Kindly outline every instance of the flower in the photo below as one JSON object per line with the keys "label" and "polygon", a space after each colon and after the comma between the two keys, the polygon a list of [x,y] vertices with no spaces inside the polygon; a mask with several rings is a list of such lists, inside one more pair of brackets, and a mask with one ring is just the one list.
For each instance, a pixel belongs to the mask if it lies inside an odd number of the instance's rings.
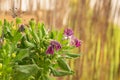
{"label": "flower", "polygon": [[69,37],[73,35],[73,31],[72,30],[67,28],[67,29],[64,30],[64,35],[67,37]]}
{"label": "flower", "polygon": [[53,54],[54,52],[54,48],[50,45],[46,51],[47,54]]}
{"label": "flower", "polygon": [[77,39],[74,39],[75,45],[77,47],[81,46],[81,41]]}
{"label": "flower", "polygon": [[56,41],[51,41],[49,46],[48,47],[46,51],[47,54],[53,54],[54,52],[54,48],[57,52],[57,50],[61,49],[61,47],[60,43],[59,43]]}
{"label": "flower", "polygon": [[81,45],[81,40],[76,39],[78,38],[72,37],[71,40],[71,44],[76,47],[82,46]]}
{"label": "flower", "polygon": [[60,43],[59,43],[56,41],[51,41],[50,43],[52,47],[53,45],[53,49],[54,48],[57,50],[61,49],[61,47]]}

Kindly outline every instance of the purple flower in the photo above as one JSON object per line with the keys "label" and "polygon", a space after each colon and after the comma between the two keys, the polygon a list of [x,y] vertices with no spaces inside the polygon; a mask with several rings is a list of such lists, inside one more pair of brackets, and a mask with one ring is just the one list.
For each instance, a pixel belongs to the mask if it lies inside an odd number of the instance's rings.
{"label": "purple flower", "polygon": [[46,51],[47,54],[53,54],[54,52],[54,48],[50,45]]}
{"label": "purple flower", "polygon": [[56,41],[51,41],[49,47],[48,45],[48,49],[46,51],[47,54],[53,54],[54,52],[54,48],[57,52],[57,50],[61,49],[61,47],[60,43],[59,43]]}
{"label": "purple flower", "polygon": [[51,43],[51,47],[52,45],[54,49],[55,48],[57,50],[61,49],[61,47],[60,43],[59,43],[56,41],[51,41],[50,45]]}
{"label": "purple flower", "polygon": [[81,41],[77,39],[74,39],[75,45],[77,47],[81,46]]}
{"label": "purple flower", "polygon": [[64,30],[64,35],[68,37],[73,35],[73,31],[72,30],[67,28],[67,29]]}
{"label": "purple flower", "polygon": [[81,40],[77,40],[79,39],[73,37],[72,39],[71,37],[71,44],[76,47],[77,47],[81,46]]}

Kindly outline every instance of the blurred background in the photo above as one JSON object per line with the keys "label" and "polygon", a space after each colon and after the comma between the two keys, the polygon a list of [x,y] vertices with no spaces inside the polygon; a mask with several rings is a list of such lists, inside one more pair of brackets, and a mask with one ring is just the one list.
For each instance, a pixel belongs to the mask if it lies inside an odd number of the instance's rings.
{"label": "blurred background", "polygon": [[38,21],[43,22],[47,25],[47,28],[56,29],[58,29],[68,27],[72,28],[74,30],[74,34],[78,37],[83,41],[82,46],[78,49],[73,51],[78,53],[82,52],[81,57],[75,60],[68,61],[73,70],[75,70],[75,74],[71,76],[62,77],[60,78],[56,78],[56,80],[120,80],[120,0],[0,0],[0,19],[2,20],[6,19],[10,21],[14,20],[15,17],[19,17],[22,18],[24,24],[27,24],[30,19],[35,19],[38,23]]}

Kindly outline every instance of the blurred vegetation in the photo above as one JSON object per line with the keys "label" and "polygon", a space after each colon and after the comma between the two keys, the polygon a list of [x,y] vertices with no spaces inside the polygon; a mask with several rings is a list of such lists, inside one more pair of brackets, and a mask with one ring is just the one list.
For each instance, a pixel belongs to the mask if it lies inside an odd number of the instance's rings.
{"label": "blurred vegetation", "polygon": [[[31,13],[31,8],[28,8],[28,13],[27,11],[19,17],[21,17],[26,20],[27,19],[28,20],[31,18],[33,18],[39,21],[43,22],[48,25],[48,28],[54,28],[56,27],[58,29],[62,27],[70,27],[75,31],[75,35],[81,39],[83,41],[81,49],[75,50],[74,51],[78,52],[81,50],[83,53],[79,59],[70,61],[69,63],[71,66],[76,72],[74,75],[75,76],[69,76],[61,78],[57,78],[57,80],[120,80],[120,26],[113,22],[116,20],[116,16],[117,10],[120,11],[120,9],[117,5],[119,1],[120,0],[116,0],[114,3],[114,0],[96,0],[95,4],[93,8],[90,7],[91,0],[54,0],[55,2],[55,9],[53,10],[44,10],[39,7],[39,2],[37,5],[37,10],[32,12]],[[117,23],[120,15],[118,14],[117,19]],[[113,3],[115,4],[115,8],[113,10]],[[9,12],[7,12],[5,13],[9,15]],[[23,0],[19,0],[21,1]],[[40,0],[36,0],[38,1]]]}
{"label": "blurred vegetation", "polygon": [[112,22],[110,22],[111,15],[112,9],[111,10],[112,5],[111,0],[105,0],[99,1],[101,0],[96,0],[96,2],[94,7],[92,10],[89,5],[88,7],[90,1],[88,0],[71,0],[71,6],[73,9],[71,12],[71,16],[69,20],[69,26],[70,26],[76,31],[76,35],[78,35],[83,41],[83,45],[81,48],[83,53],[81,58],[77,60],[72,62],[73,64],[74,62],[74,69],[76,70],[76,74],[72,77],[66,79],[69,80],[120,80],[120,27],[114,23],[113,22],[115,18],[115,12],[113,17],[112,15]]}

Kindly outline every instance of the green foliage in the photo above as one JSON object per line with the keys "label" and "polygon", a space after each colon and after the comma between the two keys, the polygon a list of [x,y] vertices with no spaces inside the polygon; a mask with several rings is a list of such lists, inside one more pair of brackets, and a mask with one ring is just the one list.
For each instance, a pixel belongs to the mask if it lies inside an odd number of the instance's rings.
{"label": "green foliage", "polygon": [[[20,18],[16,18],[16,25],[12,22],[10,23],[6,20],[5,19],[3,25],[1,21],[0,22],[0,28],[3,29],[3,35],[4,33],[2,44],[0,50],[0,79],[5,80],[50,80],[49,77],[51,73],[54,76],[60,76],[71,75],[75,72],[73,72],[68,64],[68,59],[79,57],[79,54],[71,54],[70,51],[72,49],[76,47],[70,46],[69,42],[71,42],[67,39],[68,40],[63,40],[64,36],[63,35],[63,30],[59,31],[61,32],[53,31],[55,30],[49,32],[45,29],[45,25],[43,23],[39,23],[37,24],[34,20],[30,20],[28,26],[25,26],[24,24],[23,28],[26,29],[22,32],[19,31],[21,23],[22,22]],[[54,49],[54,54],[47,54],[48,45],[49,46],[51,46],[51,41],[56,41],[60,42],[61,48],[60,46],[60,50],[56,50]],[[55,44],[54,46],[53,48],[55,48]],[[1,27],[2,26],[4,27]]]}

